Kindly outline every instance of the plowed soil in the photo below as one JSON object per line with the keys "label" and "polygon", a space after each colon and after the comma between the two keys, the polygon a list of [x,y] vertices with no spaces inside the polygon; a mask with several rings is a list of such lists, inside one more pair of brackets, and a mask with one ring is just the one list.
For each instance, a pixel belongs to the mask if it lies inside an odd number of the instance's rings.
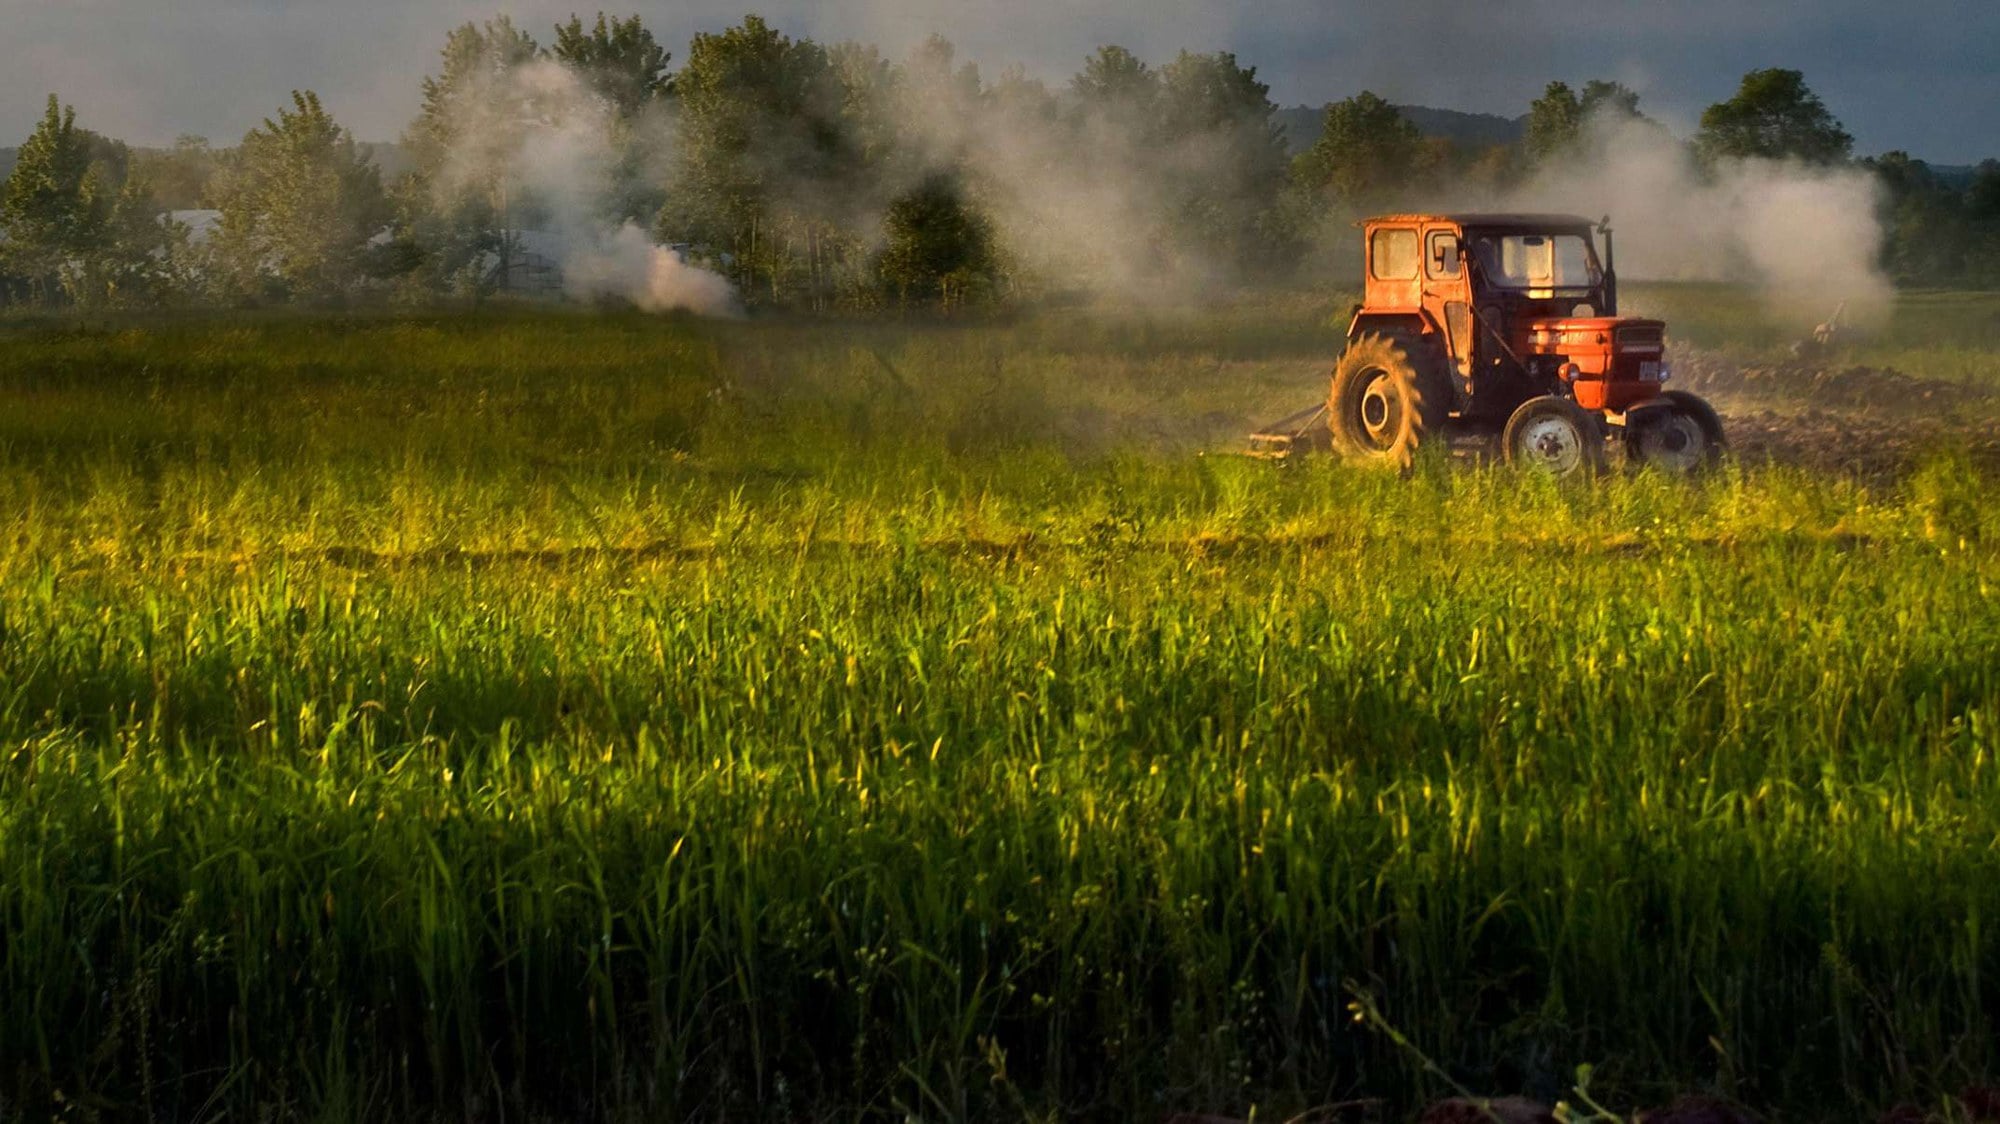
{"label": "plowed soil", "polygon": [[1962,451],[1987,471],[2000,471],[2000,398],[1977,387],[1909,375],[1892,369],[1832,363],[1740,364],[1724,354],[1677,347],[1670,356],[1677,386],[1708,397],[1722,415],[1735,456],[1748,463],[1774,462],[1868,478],[1894,478],[1940,450]]}

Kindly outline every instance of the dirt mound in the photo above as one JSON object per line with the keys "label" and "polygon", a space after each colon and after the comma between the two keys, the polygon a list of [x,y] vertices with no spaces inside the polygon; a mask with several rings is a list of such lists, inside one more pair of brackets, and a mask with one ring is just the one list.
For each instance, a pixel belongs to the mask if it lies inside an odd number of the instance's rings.
{"label": "dirt mound", "polygon": [[1768,410],[1724,412],[1723,419],[1733,455],[1747,464],[1774,462],[1867,479],[1893,478],[1904,474],[1937,449],[1965,450],[1973,463],[1990,472],[2000,473],[2000,418],[1970,424],[1943,419],[1895,418],[1815,410],[1801,413],[1783,413]]}
{"label": "dirt mound", "polygon": [[1943,448],[1963,450],[1982,468],[2000,472],[2000,412],[1990,408],[1999,402],[1990,392],[1958,383],[1915,377],[1893,369],[1862,366],[1824,366],[1806,361],[1745,364],[1725,354],[1675,344],[1668,353],[1676,385],[1713,399],[1721,413],[1734,455],[1748,463],[1776,462],[1869,479],[1887,479],[1903,475],[1932,451]]}
{"label": "dirt mound", "polygon": [[1912,376],[1893,369],[1862,366],[1832,367],[1799,361],[1744,365],[1723,354],[1675,344],[1667,355],[1678,386],[1705,395],[1795,400],[1821,409],[1832,408],[1902,411],[1933,410],[1987,401],[1992,397],[1984,390],[1953,382]]}

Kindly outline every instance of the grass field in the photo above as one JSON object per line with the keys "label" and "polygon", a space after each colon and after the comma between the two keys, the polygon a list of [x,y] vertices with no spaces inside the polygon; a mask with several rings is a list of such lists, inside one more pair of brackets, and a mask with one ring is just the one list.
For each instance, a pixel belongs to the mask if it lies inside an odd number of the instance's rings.
{"label": "grass field", "polygon": [[1449,1087],[1348,1006],[1358,993],[1453,1079],[1479,1092],[1559,1097],[1588,1062],[1596,1098],[1631,1108],[1706,1089],[1789,1119],[1845,1118],[1995,1076],[2000,984],[2000,490],[1946,449],[1894,481],[1747,464],[1695,484],[1625,476],[1567,488],[1482,467],[1430,465],[1409,481],[1320,462],[1285,468],[1195,454],[1316,395],[1347,301],[1302,299],[1204,314],[1051,314],[965,324],[732,323],[515,312],[433,317],[299,316],[0,326],[0,1117],[91,1119],[1150,1119],[1183,1108],[1280,1120],[1318,1103],[1381,1095],[1395,1112]]}

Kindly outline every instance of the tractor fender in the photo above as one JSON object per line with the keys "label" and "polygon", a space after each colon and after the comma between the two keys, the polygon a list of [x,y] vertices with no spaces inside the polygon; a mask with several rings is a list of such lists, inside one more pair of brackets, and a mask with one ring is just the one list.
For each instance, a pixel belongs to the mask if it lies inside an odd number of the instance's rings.
{"label": "tractor fender", "polygon": [[1468,390],[1450,368],[1448,339],[1444,329],[1426,309],[1419,308],[1373,309],[1356,312],[1350,323],[1346,346],[1351,348],[1366,335],[1378,335],[1404,340],[1428,349],[1443,364],[1445,380],[1451,390],[1452,410],[1462,412],[1470,407]]}
{"label": "tractor fender", "polygon": [[1375,309],[1355,312],[1347,332],[1347,343],[1350,347],[1365,334],[1376,334],[1412,338],[1440,333],[1441,329],[1422,307],[1409,309]]}
{"label": "tractor fender", "polygon": [[1604,414],[1604,421],[1610,425],[1630,429],[1653,413],[1680,411],[1693,417],[1711,443],[1718,448],[1727,448],[1727,439],[1719,416],[1707,401],[1691,393],[1678,390],[1667,390],[1655,397],[1633,404],[1621,414]]}
{"label": "tractor fender", "polygon": [[1642,421],[1647,415],[1676,408],[1672,400],[1663,396],[1659,396],[1633,404],[1621,413],[1606,414],[1604,420],[1613,426],[1628,427],[1638,421]]}

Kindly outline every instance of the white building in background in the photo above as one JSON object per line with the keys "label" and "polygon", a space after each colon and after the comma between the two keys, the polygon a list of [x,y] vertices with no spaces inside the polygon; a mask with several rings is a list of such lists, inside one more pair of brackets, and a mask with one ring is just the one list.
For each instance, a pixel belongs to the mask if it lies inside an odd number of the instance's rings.
{"label": "white building in background", "polygon": [[[506,233],[506,253],[485,253],[477,264],[482,281],[496,291],[528,296],[560,297],[563,290],[563,277],[560,263],[564,244],[560,237],[550,232],[535,230],[515,230]],[[165,212],[164,218],[187,228],[191,245],[200,246],[210,242],[219,230],[223,213],[214,209],[188,209]],[[393,231],[386,227],[369,240],[371,245],[385,245],[393,239]]]}
{"label": "white building in background", "polygon": [[[626,297],[642,307],[652,307],[663,299],[653,291],[661,274],[661,254],[671,257],[671,265],[703,273],[700,267],[687,265],[701,250],[688,243],[658,244],[639,228],[628,224],[626,229],[609,235],[577,236],[544,229],[517,229],[504,232],[502,251],[483,253],[472,267],[487,291],[540,300],[595,299],[610,295]],[[222,213],[214,208],[167,211],[162,218],[187,228],[190,244],[201,247],[214,239],[220,230]],[[371,246],[387,245],[395,235],[387,226],[370,239]],[[677,297],[661,307],[682,307]],[[728,254],[718,259],[726,267],[732,260]]]}
{"label": "white building in background", "polygon": [[220,225],[221,211],[212,209],[190,209],[165,212],[166,219],[186,227],[189,231],[190,244],[201,245],[208,242]]}

